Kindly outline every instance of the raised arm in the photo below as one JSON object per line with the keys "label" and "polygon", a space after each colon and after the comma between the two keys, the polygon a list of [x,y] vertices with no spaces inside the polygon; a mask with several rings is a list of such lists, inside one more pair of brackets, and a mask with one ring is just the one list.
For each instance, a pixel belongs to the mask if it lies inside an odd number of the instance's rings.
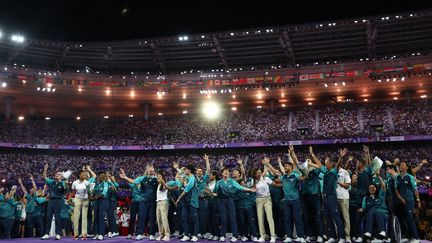
{"label": "raised arm", "polygon": [[119,177],[129,182],[130,183],[135,184],[134,180],[126,176],[126,175],[123,169],[120,168],[120,172]]}
{"label": "raised arm", "polygon": [[345,164],[343,168],[348,171],[350,171],[349,166],[351,162],[351,160],[352,162],[354,158],[351,154],[348,158],[348,159]]}
{"label": "raised arm", "polygon": [[312,148],[310,145],[309,150],[309,152],[312,158],[312,159],[318,167],[316,168],[318,168],[322,167],[322,163],[321,162],[318,158],[314,153]]}
{"label": "raised arm", "polygon": [[419,171],[420,171],[420,170],[424,165],[428,164],[428,161],[425,159],[423,159],[418,166],[417,166],[413,168],[412,169],[412,173],[413,171],[414,175]]}
{"label": "raised arm", "polygon": [[206,174],[209,175],[210,173],[211,168],[210,165],[209,157],[205,154],[204,157],[205,162],[206,166]]}
{"label": "raised arm", "polygon": [[243,160],[242,158],[238,158],[237,160],[237,164],[239,165],[243,180],[246,180],[246,173],[245,169],[243,165]]}
{"label": "raised arm", "polygon": [[278,164],[282,174],[285,174],[285,170],[282,164],[282,161],[280,157],[278,157],[277,160]]}
{"label": "raised arm", "polygon": [[341,166],[343,159],[343,157],[347,154],[348,150],[349,149],[346,148],[339,150],[339,157],[336,167],[339,171],[339,169]]}
{"label": "raised arm", "polygon": [[366,160],[367,165],[369,166],[371,163],[372,159],[371,159],[369,147],[365,145],[363,145],[363,150],[365,154]]}
{"label": "raised arm", "polygon": [[298,165],[298,159],[294,150],[294,147],[291,145],[289,145],[289,153],[291,156],[295,165]]}
{"label": "raised arm", "polygon": [[18,178],[18,182],[21,188],[24,193],[24,194],[28,194],[28,192],[24,185],[23,186],[22,179],[20,178]]}
{"label": "raised arm", "polygon": [[265,167],[266,165],[268,172],[269,170],[270,174],[274,176],[278,174],[276,169],[270,164],[270,162],[269,158],[266,157],[265,160],[265,164],[266,162]]}
{"label": "raised arm", "polygon": [[46,180],[48,178],[47,175],[48,165],[47,163],[44,167],[43,174],[44,179]]}
{"label": "raised arm", "polygon": [[86,172],[87,170],[90,174],[92,178],[93,177],[96,178],[97,176],[95,172],[91,169],[90,165],[87,165],[86,168]]}
{"label": "raised arm", "polygon": [[31,181],[32,185],[32,187],[36,192],[37,188],[36,183],[35,183],[33,175],[30,174],[29,177]]}

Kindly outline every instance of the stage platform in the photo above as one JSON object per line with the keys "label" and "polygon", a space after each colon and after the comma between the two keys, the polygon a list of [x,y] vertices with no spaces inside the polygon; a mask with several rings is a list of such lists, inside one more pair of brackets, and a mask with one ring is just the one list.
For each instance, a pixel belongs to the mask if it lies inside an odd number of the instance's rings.
{"label": "stage platform", "polygon": [[[52,238],[48,240],[42,240],[39,238],[28,238],[6,239],[0,239],[0,242],[18,242],[23,243],[44,242],[66,242],[70,243],[87,242],[115,242],[126,243],[139,242],[144,243],[157,242],[146,239],[140,241],[137,241],[133,239],[127,239],[124,237],[106,238],[105,237],[103,241],[98,241],[90,239],[86,241],[82,241],[81,239],[77,240],[74,240],[70,237],[64,237],[60,240],[56,240]],[[176,238],[172,238],[172,240],[167,242],[174,243],[178,243],[181,241],[180,240]],[[423,240],[420,242],[425,243],[432,243],[432,241]],[[214,241],[200,240],[199,243],[204,242],[216,242]],[[231,242],[228,240],[226,240],[226,243],[227,243]],[[241,243],[241,241],[237,241],[237,243]],[[283,241],[278,241],[276,242],[280,243]],[[164,241],[159,241],[162,242]]]}

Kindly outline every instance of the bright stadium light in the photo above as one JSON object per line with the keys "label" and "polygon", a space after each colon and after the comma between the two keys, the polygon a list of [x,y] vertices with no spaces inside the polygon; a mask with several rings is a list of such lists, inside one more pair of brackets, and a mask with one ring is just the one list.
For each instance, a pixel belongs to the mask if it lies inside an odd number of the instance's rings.
{"label": "bright stadium light", "polygon": [[3,34],[1,30],[0,33],[0,40],[3,36]]}
{"label": "bright stadium light", "polygon": [[214,119],[218,117],[219,116],[221,111],[220,106],[220,105],[215,102],[209,101],[210,102],[205,102],[202,107],[202,112],[206,118],[210,119]]}
{"label": "bright stadium light", "polygon": [[24,36],[18,35],[12,35],[11,38],[12,41],[15,42],[19,43],[23,43],[25,40]]}

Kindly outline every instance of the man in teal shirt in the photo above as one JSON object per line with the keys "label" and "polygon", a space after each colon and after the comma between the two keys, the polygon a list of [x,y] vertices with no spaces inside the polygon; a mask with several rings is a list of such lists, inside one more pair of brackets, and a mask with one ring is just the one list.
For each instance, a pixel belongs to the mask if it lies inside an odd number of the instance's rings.
{"label": "man in teal shirt", "polygon": [[395,191],[397,197],[400,201],[402,205],[403,211],[403,215],[402,221],[405,221],[408,227],[407,238],[412,238],[412,243],[420,243],[418,232],[414,220],[414,215],[415,204],[417,203],[418,208],[420,209],[421,205],[415,177],[407,173],[408,166],[406,162],[401,162],[399,170],[400,170],[400,174],[397,176],[395,186],[396,190]]}
{"label": "man in teal shirt", "polygon": [[206,226],[207,218],[208,212],[207,214],[208,206],[208,199],[209,195],[208,194],[204,192],[207,185],[208,185],[210,170],[210,165],[209,158],[205,153],[204,158],[206,165],[206,170],[204,174],[202,168],[197,168],[196,171],[196,176],[197,184],[199,199],[199,222],[201,222],[200,226],[199,227],[199,232],[197,236],[198,238],[202,238],[202,237],[206,232]]}
{"label": "man in teal shirt", "polygon": [[237,193],[237,190],[242,190],[246,191],[255,192],[255,190],[244,187],[240,185],[234,180],[229,177],[229,169],[225,168],[222,171],[222,179],[217,182],[213,191],[218,198],[219,200],[219,210],[221,222],[221,232],[220,241],[224,243],[227,229],[227,216],[229,216],[230,225],[233,237],[231,238],[231,242],[236,242],[238,235],[238,231],[236,219],[236,213],[235,209],[234,198]]}
{"label": "man in teal shirt", "polygon": [[0,238],[5,239],[11,238],[10,237],[10,235],[12,226],[14,219],[14,207],[15,203],[13,199],[16,191],[16,186],[13,186],[10,192],[5,195],[4,196],[2,191],[0,194],[0,227],[2,230],[3,235],[0,235]]}
{"label": "man in teal shirt", "polygon": [[[52,218],[54,214],[55,220],[55,225],[59,226],[61,225],[60,214],[61,209],[62,205],[62,200],[66,193],[67,188],[67,184],[63,181],[63,177],[61,172],[56,172],[54,179],[48,178],[47,173],[48,167],[48,163],[44,168],[43,174],[45,181],[49,188],[49,198],[47,212],[47,224],[45,228],[45,235],[41,239],[45,240],[49,239],[49,232],[51,228]],[[61,237],[61,227],[55,227],[56,234],[55,239],[60,241]]]}
{"label": "man in teal shirt", "polygon": [[129,235],[125,238],[129,239],[131,238],[135,231],[135,225],[140,203],[143,199],[140,187],[140,184],[129,183],[129,187],[131,188],[132,194],[132,200],[130,206],[130,220],[128,234]]}
{"label": "man in teal shirt", "polygon": [[[183,205],[181,213],[182,225],[184,233],[184,237],[180,241],[190,241],[194,242],[198,241],[197,235],[199,230],[198,207],[199,209],[197,181],[194,175],[195,171],[195,167],[191,164],[188,164],[184,170],[185,175],[187,183],[183,191],[176,202],[177,205],[180,200],[183,200]],[[190,229],[189,223],[192,223],[192,229]]]}
{"label": "man in teal shirt", "polygon": [[284,209],[285,231],[287,237],[283,242],[292,242],[293,234],[292,230],[294,220],[298,238],[296,241],[300,242],[305,243],[303,221],[301,215],[301,205],[299,191],[299,183],[305,179],[300,173],[297,169],[298,158],[295,154],[294,149],[291,145],[290,147],[288,156],[289,162],[282,165],[282,161],[279,157],[278,161],[279,167],[283,174],[281,178],[284,194],[284,202],[285,206]]}

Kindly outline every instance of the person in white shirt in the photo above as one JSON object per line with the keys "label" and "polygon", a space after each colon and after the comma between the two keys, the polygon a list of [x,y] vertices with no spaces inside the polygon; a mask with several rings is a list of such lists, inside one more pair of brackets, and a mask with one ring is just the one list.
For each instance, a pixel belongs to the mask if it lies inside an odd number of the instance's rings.
{"label": "person in white shirt", "polygon": [[170,239],[170,231],[168,217],[169,205],[168,192],[168,188],[164,185],[165,181],[165,177],[163,171],[158,171],[157,175],[159,184],[158,185],[156,193],[156,216],[158,227],[159,233],[159,237],[155,240],[160,241],[169,241]]}
{"label": "person in white shirt", "polygon": [[129,227],[130,214],[129,214],[127,209],[125,208],[123,208],[119,221],[121,226],[120,229],[121,235],[127,235],[127,231]]}
{"label": "person in white shirt", "polygon": [[271,238],[270,242],[273,243],[276,241],[276,235],[273,217],[272,208],[272,203],[271,199],[269,186],[275,183],[271,179],[266,176],[268,169],[272,169],[269,163],[269,159],[264,157],[263,163],[265,167],[263,175],[260,169],[254,169],[252,175],[254,179],[256,191],[256,202],[257,214],[259,229],[260,237],[258,242],[264,242],[266,237],[264,222],[264,213],[266,214],[267,220],[269,227]]}
{"label": "person in white shirt", "polygon": [[344,223],[344,229],[346,237],[346,241],[350,243],[350,227],[349,206],[349,193],[348,189],[350,188],[351,182],[351,178],[348,171],[344,169],[341,167],[338,171],[338,177],[337,186],[336,190],[339,207]]}
{"label": "person in white shirt", "polygon": [[[75,180],[72,184],[72,189],[75,193],[75,198],[73,199],[74,207],[73,221],[74,229],[74,235],[73,239],[77,241],[79,234],[78,230],[79,226],[79,221],[80,215],[82,215],[81,219],[82,219],[81,227],[82,235],[82,239],[87,239],[87,218],[89,203],[89,197],[88,193],[90,184],[94,182],[96,175],[91,169],[90,166],[85,166],[82,171],[80,171],[79,175],[79,179]],[[92,176],[88,181],[88,171]]]}

